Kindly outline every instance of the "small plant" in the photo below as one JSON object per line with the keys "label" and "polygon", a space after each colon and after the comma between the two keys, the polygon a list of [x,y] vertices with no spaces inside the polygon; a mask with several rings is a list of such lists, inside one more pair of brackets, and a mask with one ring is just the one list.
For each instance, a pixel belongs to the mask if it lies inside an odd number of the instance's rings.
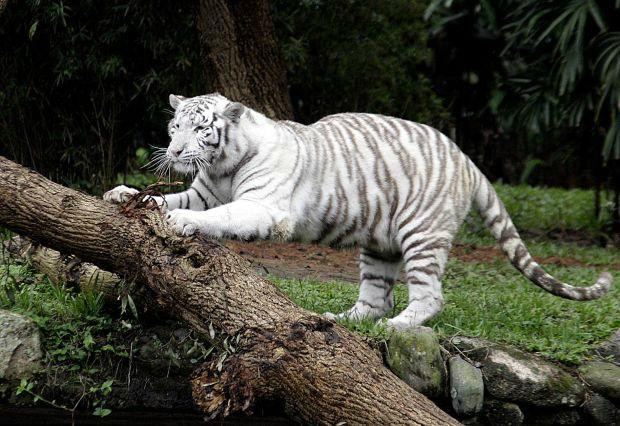
{"label": "small plant", "polygon": [[[128,365],[132,350],[124,335],[128,331],[122,324],[131,324],[131,319],[116,320],[104,311],[103,298],[101,294],[90,292],[75,293],[72,289],[54,284],[45,276],[34,273],[27,264],[17,265],[8,263],[0,266],[0,308],[13,310],[33,319],[41,331],[46,354],[46,363],[51,367],[36,380],[22,380],[16,390],[16,395],[27,394],[33,396],[33,402],[43,402],[53,407],[73,412],[80,406],[91,406],[94,414],[102,417],[110,414],[111,410],[105,406],[115,380],[113,367]],[[60,403],[55,399],[46,396],[43,390],[70,383],[83,391],[71,404]]]}

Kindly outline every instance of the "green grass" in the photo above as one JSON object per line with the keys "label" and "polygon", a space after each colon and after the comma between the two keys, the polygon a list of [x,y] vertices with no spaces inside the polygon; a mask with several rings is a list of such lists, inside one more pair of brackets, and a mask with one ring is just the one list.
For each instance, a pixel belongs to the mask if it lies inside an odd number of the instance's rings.
{"label": "green grass", "polygon": [[[477,337],[510,344],[526,350],[537,352],[551,359],[568,363],[579,363],[587,356],[589,351],[620,327],[620,290],[616,287],[603,299],[590,302],[577,302],[560,299],[547,293],[533,285],[502,259],[494,263],[467,263],[451,260],[443,280],[446,304],[442,313],[427,324],[435,329],[443,338],[459,334]],[[274,282],[299,305],[316,312],[341,312],[349,308],[356,300],[359,286],[340,282],[325,283],[274,278]],[[598,271],[588,268],[548,267],[548,271],[558,278],[572,283],[586,285],[594,282]],[[349,328],[372,338],[385,338],[387,333],[382,325],[367,320],[360,323],[348,321],[342,322]],[[407,294],[405,285],[397,285],[395,293],[396,301],[395,314],[406,306]]]}
{"label": "green grass", "polygon": [[202,362],[210,355],[214,348],[194,332],[172,334],[183,330],[184,324],[167,319],[158,319],[154,325],[142,318],[138,322],[137,315],[128,303],[119,300],[117,306],[104,305],[102,295],[91,292],[80,292],[66,286],[55,285],[46,276],[35,273],[27,264],[0,263],[0,309],[7,309],[24,315],[32,319],[40,329],[45,356],[45,369],[33,379],[23,381],[15,391],[19,394],[31,396],[30,402],[42,401],[59,408],[64,408],[70,411],[79,403],[81,408],[89,407],[96,416],[107,416],[111,411],[105,406],[114,388],[127,387],[131,377],[137,378],[146,370],[158,374],[188,374],[182,372]]}
{"label": "green grass", "polygon": [[[606,248],[598,246],[585,246],[580,244],[569,242],[550,241],[542,238],[526,238],[524,241],[528,249],[533,256],[548,257],[558,257],[575,259],[587,265],[600,265],[602,266],[616,264],[620,264],[620,250],[613,248]],[[462,229],[457,236],[455,240],[455,244],[465,244],[475,246],[494,246],[499,247],[498,243],[488,232],[480,233],[475,233]]]}
{"label": "green grass", "polygon": [[32,381],[23,380],[17,393],[27,392],[34,397],[34,401],[41,400],[60,408],[72,409],[44,399],[38,392],[43,392],[50,387],[72,385],[83,392],[75,398],[88,404],[96,415],[105,416],[111,411],[104,407],[112,385],[118,378],[113,373],[122,364],[127,364],[130,356],[130,344],[123,334],[132,328],[131,320],[115,318],[104,310],[103,296],[91,292],[77,293],[66,287],[54,285],[47,277],[33,272],[28,266],[8,263],[0,266],[0,308],[20,313],[32,319],[40,329],[45,353],[46,368],[41,377]]}
{"label": "green grass", "polygon": [[[598,237],[602,235],[605,227],[609,222],[611,217],[611,206],[606,201],[603,193],[603,204],[600,216],[595,218],[594,211],[594,191],[582,189],[545,188],[533,187],[524,185],[512,186],[495,182],[494,186],[516,226],[520,230],[527,230],[531,232],[547,232],[553,230],[564,230],[579,231],[591,237]],[[468,220],[469,224],[466,228],[469,232],[479,233],[485,228],[476,215],[472,220]]]}

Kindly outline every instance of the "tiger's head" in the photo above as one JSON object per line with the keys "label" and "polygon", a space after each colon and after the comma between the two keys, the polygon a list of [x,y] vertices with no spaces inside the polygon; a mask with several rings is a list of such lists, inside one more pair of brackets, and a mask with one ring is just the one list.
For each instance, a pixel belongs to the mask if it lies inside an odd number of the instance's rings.
{"label": "tiger's head", "polygon": [[241,103],[231,101],[217,93],[189,98],[171,94],[168,101],[174,110],[174,116],[168,124],[168,131],[170,138],[169,146],[165,150],[161,150],[156,160],[160,174],[171,167],[176,171],[187,174],[210,169],[227,157],[226,152],[237,139],[239,123],[246,109]]}

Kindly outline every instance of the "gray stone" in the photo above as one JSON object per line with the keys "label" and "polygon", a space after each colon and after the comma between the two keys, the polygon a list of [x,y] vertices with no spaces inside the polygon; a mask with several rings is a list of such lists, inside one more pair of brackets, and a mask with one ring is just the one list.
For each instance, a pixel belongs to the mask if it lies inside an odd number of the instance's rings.
{"label": "gray stone", "polygon": [[606,362],[589,362],[579,368],[579,372],[587,383],[597,392],[611,399],[620,399],[620,367],[612,363]]}
{"label": "gray stone", "polygon": [[553,426],[570,426],[583,424],[583,420],[578,410],[574,408],[572,409],[551,409],[539,410],[536,412],[527,412],[526,417],[525,424],[530,424],[544,426],[544,425]]}
{"label": "gray stone", "polygon": [[391,370],[414,389],[430,397],[437,397],[442,394],[445,378],[445,367],[441,355],[439,341],[433,330],[427,327],[420,327],[401,333],[393,333],[388,342],[388,351],[387,362]]}
{"label": "gray stone", "polygon": [[599,347],[595,350],[598,355],[605,358],[611,358],[609,359],[617,364],[620,364],[620,328],[606,341]]}
{"label": "gray stone", "polygon": [[481,371],[477,368],[458,356],[454,356],[449,360],[450,380],[450,394],[453,408],[459,416],[471,416],[481,411],[483,403],[484,391],[484,385]]}
{"label": "gray stone", "polygon": [[477,416],[461,420],[461,423],[466,426],[486,426],[483,420]]}
{"label": "gray stone", "polygon": [[589,414],[594,424],[603,426],[614,425],[620,425],[620,410],[617,409],[614,404],[602,396],[594,393],[589,399],[585,405],[586,412]]}
{"label": "gray stone", "polygon": [[28,377],[42,368],[42,360],[43,356],[41,348],[39,330],[33,321],[21,315],[5,310],[0,310],[0,379],[10,380]]}
{"label": "gray stone", "polygon": [[520,408],[517,404],[511,402],[495,400],[485,401],[484,408],[484,413],[488,424],[492,425],[515,426],[519,426],[523,424],[524,420],[524,415]]}
{"label": "gray stone", "polygon": [[489,394],[496,398],[526,403],[541,407],[558,406],[566,406],[571,407],[579,405],[583,401],[585,394],[585,388],[580,381],[557,366],[540,358],[511,347],[493,343],[485,340],[458,336],[451,339],[450,344],[456,347],[468,357],[481,365],[485,386]]}

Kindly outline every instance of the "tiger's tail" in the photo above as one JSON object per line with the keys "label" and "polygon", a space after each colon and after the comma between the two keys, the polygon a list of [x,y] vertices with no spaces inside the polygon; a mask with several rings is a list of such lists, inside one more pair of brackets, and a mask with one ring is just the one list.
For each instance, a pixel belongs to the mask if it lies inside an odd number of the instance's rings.
{"label": "tiger's tail", "polygon": [[610,273],[604,271],[593,285],[586,287],[576,287],[558,280],[546,272],[533,258],[524,244],[505,208],[492,185],[479,171],[479,176],[477,188],[474,193],[474,202],[486,225],[490,230],[492,234],[498,241],[503,251],[515,267],[526,277],[538,286],[555,295],[566,299],[582,301],[598,299],[610,290],[612,283],[612,277]]}

